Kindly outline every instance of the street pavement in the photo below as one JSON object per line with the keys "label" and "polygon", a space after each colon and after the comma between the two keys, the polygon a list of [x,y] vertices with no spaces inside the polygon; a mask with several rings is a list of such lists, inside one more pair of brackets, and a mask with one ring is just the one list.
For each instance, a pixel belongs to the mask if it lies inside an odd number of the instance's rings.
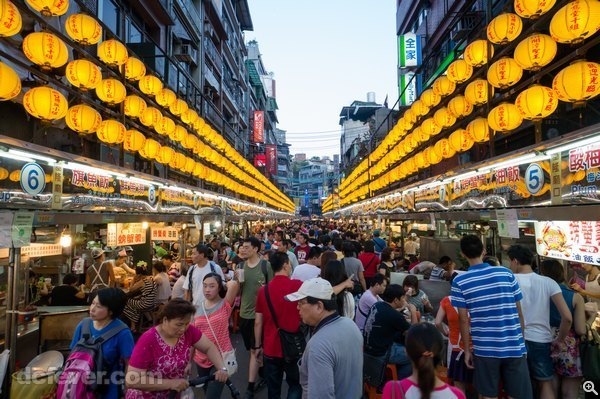
{"label": "street pavement", "polygon": [[[235,334],[231,334],[232,343],[236,350],[236,356],[238,363],[238,370],[231,379],[233,383],[240,392],[241,394],[241,398],[243,398],[247,387],[248,378],[249,356],[249,352],[245,349],[241,335],[237,333]],[[267,399],[267,389],[265,385],[260,391],[255,394],[254,399]],[[284,380],[282,384],[282,389],[281,398],[287,398],[287,385],[284,375]],[[232,398],[229,389],[225,387],[221,396],[221,399],[228,399]],[[196,389],[196,398],[200,399],[200,398],[204,399],[204,393],[202,389]]]}

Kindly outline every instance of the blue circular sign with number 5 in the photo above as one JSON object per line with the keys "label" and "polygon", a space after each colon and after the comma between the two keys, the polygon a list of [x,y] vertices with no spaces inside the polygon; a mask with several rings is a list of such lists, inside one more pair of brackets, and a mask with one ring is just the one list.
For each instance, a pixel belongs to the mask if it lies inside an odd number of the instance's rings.
{"label": "blue circular sign with number 5", "polygon": [[527,169],[525,175],[525,182],[528,192],[533,195],[537,194],[541,190],[544,185],[544,172],[540,165],[536,163],[531,163]]}
{"label": "blue circular sign with number 5", "polygon": [[24,192],[30,195],[37,195],[43,192],[45,185],[45,173],[43,169],[39,164],[35,163],[28,163],[23,166],[21,170],[20,181],[21,187]]}

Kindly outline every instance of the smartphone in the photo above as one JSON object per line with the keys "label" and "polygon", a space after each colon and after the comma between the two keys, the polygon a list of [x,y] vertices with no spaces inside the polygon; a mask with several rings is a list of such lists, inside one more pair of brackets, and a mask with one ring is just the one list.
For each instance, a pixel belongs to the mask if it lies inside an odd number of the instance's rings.
{"label": "smartphone", "polygon": [[349,278],[349,279],[354,280],[355,274],[353,273]]}

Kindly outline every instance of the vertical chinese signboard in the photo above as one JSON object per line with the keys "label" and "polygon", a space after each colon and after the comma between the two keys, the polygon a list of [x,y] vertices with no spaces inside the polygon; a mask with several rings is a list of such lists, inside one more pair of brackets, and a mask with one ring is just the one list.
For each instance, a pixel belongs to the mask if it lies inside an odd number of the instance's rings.
{"label": "vertical chinese signboard", "polygon": [[410,33],[403,35],[399,36],[399,65],[401,68],[410,67],[415,67],[421,65],[421,47],[420,38],[415,34]]}
{"label": "vertical chinese signboard", "polygon": [[407,72],[400,75],[399,80],[399,88],[401,101],[401,105],[408,106],[412,104],[417,98],[417,76],[411,72]]}
{"label": "vertical chinese signboard", "polygon": [[566,260],[591,264],[600,265],[600,222],[596,221],[546,221],[535,223],[536,251],[542,256]]}
{"label": "vertical chinese signboard", "polygon": [[264,143],[265,139],[264,134],[264,111],[254,111],[254,118],[253,131],[254,143]]}
{"label": "vertical chinese signboard", "polygon": [[270,145],[266,145],[266,167],[268,172],[272,175],[276,175],[277,173],[277,150],[276,145],[272,144],[268,144]]}

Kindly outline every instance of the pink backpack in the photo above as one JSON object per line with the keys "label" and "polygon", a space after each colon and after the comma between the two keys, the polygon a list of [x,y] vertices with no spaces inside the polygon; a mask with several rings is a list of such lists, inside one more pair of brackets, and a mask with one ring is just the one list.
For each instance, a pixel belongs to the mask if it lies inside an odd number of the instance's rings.
{"label": "pink backpack", "polygon": [[66,362],[58,382],[57,399],[96,399],[99,382],[97,378],[106,380],[111,376],[100,374],[105,371],[103,361],[102,344],[118,334],[121,331],[128,327],[123,323],[107,331],[101,335],[96,337],[91,337],[91,328],[92,322],[91,318],[87,318],[82,321],[81,338],[78,343],[74,346]]}

